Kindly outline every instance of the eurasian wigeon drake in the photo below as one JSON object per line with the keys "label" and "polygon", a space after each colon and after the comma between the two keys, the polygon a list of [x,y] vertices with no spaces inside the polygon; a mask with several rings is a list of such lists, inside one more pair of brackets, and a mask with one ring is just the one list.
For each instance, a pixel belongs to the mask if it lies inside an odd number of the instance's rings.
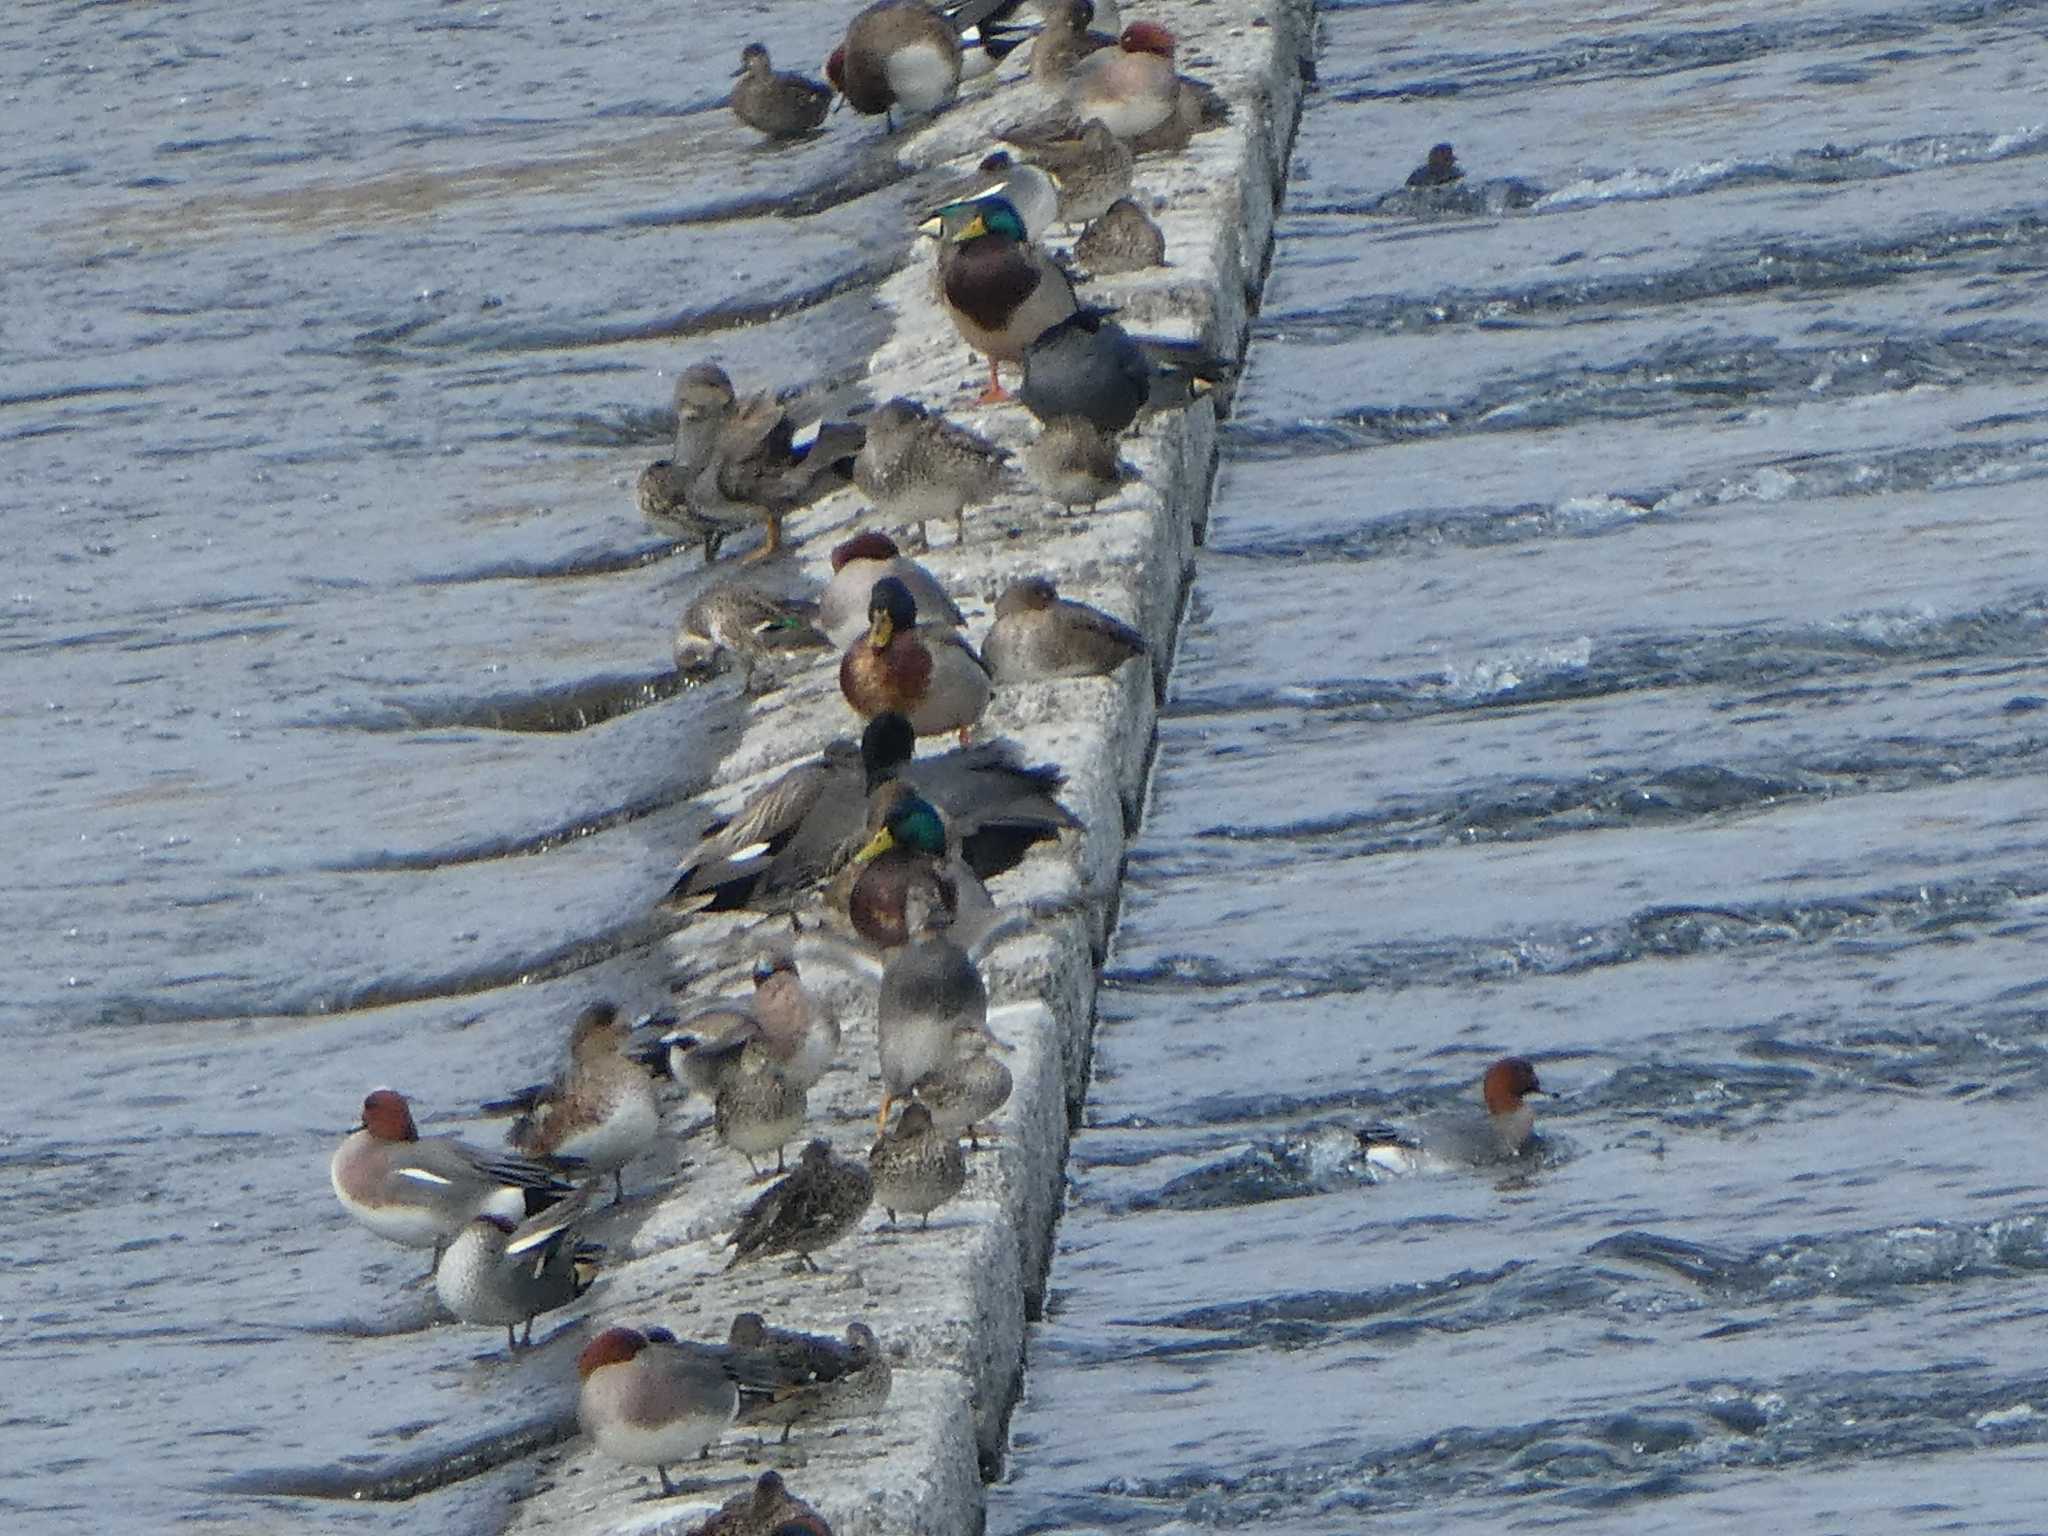
{"label": "eurasian wigeon drake", "polygon": [[996,602],[993,622],[984,644],[984,657],[997,684],[1012,684],[1045,679],[1109,675],[1128,660],[1148,654],[1144,637],[1124,622],[1090,605],[1060,597],[1050,577],[1034,576],[1014,580]]}
{"label": "eurasian wigeon drake", "polygon": [[796,1168],[758,1197],[741,1217],[727,1243],[736,1250],[727,1268],[782,1254],[796,1255],[803,1267],[815,1272],[818,1268],[812,1256],[855,1230],[873,1198],[870,1177],[865,1164],[836,1156],[827,1142],[816,1138],[806,1145]]}
{"label": "eurasian wigeon drake", "polygon": [[1388,1173],[1432,1172],[1510,1162],[1530,1154],[1533,1146],[1535,1112],[1525,1099],[1543,1092],[1533,1065],[1523,1057],[1505,1057],[1493,1063],[1483,1076],[1481,1087],[1484,1114],[1469,1111],[1432,1116],[1405,1134],[1369,1129],[1358,1133],[1368,1166]]}
{"label": "eurasian wigeon drake", "polygon": [[597,1001],[581,1010],[572,1027],[565,1064],[553,1079],[483,1105],[485,1115],[517,1115],[508,1133],[509,1144],[519,1153],[542,1162],[556,1160],[578,1172],[613,1175],[616,1198],[623,1198],[622,1168],[649,1148],[659,1127],[659,1107],[650,1075],[629,1053],[632,1031],[610,1001]]}
{"label": "eurasian wigeon drake", "polygon": [[835,647],[843,648],[868,629],[868,609],[875,583],[887,576],[900,580],[911,593],[921,622],[960,627],[965,617],[935,577],[922,565],[904,555],[893,539],[878,531],[867,531],[841,542],[831,552],[832,576],[819,600],[818,623]]}
{"label": "eurasian wigeon drake", "polygon": [[379,1087],[364,1099],[361,1121],[333,1155],[329,1172],[336,1197],[351,1217],[377,1235],[404,1246],[441,1250],[478,1215],[494,1215],[516,1222],[573,1192],[551,1169],[529,1159],[493,1153],[449,1137],[421,1138],[405,1098],[393,1089]]}
{"label": "eurasian wigeon drake", "polygon": [[665,1496],[679,1492],[668,1476],[668,1466],[704,1455],[737,1416],[740,1395],[716,1350],[677,1341],[666,1330],[612,1327],[594,1337],[577,1358],[579,1423],[603,1454],[630,1465],[655,1467]]}
{"label": "eurasian wigeon drake", "polygon": [[[603,1248],[575,1239],[573,1224],[588,1212],[587,1190],[518,1224],[496,1214],[479,1215],[449,1244],[436,1267],[434,1281],[437,1294],[450,1313],[464,1323],[506,1326],[508,1352],[530,1343],[534,1318],[578,1299],[592,1285]],[[519,1323],[526,1325],[523,1337],[514,1332]]]}
{"label": "eurasian wigeon drake", "polygon": [[966,1166],[957,1131],[937,1128],[927,1105],[913,1099],[904,1105],[894,1124],[887,1127],[869,1150],[869,1169],[877,1203],[884,1208],[893,1227],[900,1211],[921,1218],[920,1226],[928,1226],[930,1213],[958,1194],[966,1185]]}
{"label": "eurasian wigeon drake", "polygon": [[867,419],[865,440],[854,464],[854,483],[884,519],[917,524],[920,544],[929,544],[924,531],[927,520],[951,517],[956,521],[956,544],[965,542],[965,507],[989,500],[999,489],[1007,453],[989,440],[910,399],[899,397],[881,404]]}
{"label": "eurasian wigeon drake", "polygon": [[1153,22],[1136,22],[1122,29],[1116,47],[1091,53],[1071,70],[1063,94],[1066,105],[1079,119],[1101,121],[1139,153],[1184,149],[1194,134],[1227,120],[1229,111],[1212,87],[1177,73],[1173,64],[1178,42],[1169,30]]}

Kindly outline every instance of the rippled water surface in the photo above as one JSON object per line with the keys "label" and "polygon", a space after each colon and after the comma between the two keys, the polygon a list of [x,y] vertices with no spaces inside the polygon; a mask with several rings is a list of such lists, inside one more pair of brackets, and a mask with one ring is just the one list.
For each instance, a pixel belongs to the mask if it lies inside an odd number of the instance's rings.
{"label": "rippled water surface", "polygon": [[[0,111],[8,124],[0,449],[6,578],[0,594],[0,733],[10,866],[0,917],[13,952],[0,1017],[15,1105],[0,1133],[0,1175],[13,1236],[0,1268],[4,1522],[13,1530],[71,1530],[118,1507],[121,1528],[304,1529],[352,1522],[440,1532],[497,1526],[507,1483],[491,1476],[374,1515],[348,1503],[279,1506],[218,1491],[252,1469],[302,1466],[370,1477],[509,1428],[505,1381],[463,1330],[433,1329],[420,1254],[353,1242],[318,1173],[368,1084],[410,1086],[432,1125],[545,1068],[566,1014],[595,986],[636,1005],[666,997],[666,965],[648,951],[647,902],[704,812],[690,803],[741,715],[735,686],[675,699],[668,637],[697,576],[639,521],[630,478],[666,437],[673,370],[701,346],[746,380],[831,388],[856,375],[883,328],[863,285],[901,260],[919,190],[866,158],[869,130],[765,152],[718,110],[745,37],[806,63],[848,12],[842,3],[559,6],[255,3],[31,4],[0,12]],[[508,1410],[535,1437],[555,1433],[566,1361],[528,1373]]]}
{"label": "rippled water surface", "polygon": [[[1543,1528],[1692,1532],[1761,1519],[1798,1530],[2035,1530],[2048,1441],[2044,812],[2048,814],[2048,575],[2038,528],[2048,428],[2037,399],[2048,334],[2042,183],[2048,15],[2033,5],[1328,6],[1273,272],[1228,448],[1108,977],[1049,1300],[990,1520],[995,1532]],[[1509,1050],[1534,1057],[1546,1085],[1541,1154],[1511,1173],[1385,1180],[1364,1167],[1355,1129],[1472,1101],[1482,1067]],[[1468,179],[1445,194],[1389,193],[1434,141],[1453,140]]]}

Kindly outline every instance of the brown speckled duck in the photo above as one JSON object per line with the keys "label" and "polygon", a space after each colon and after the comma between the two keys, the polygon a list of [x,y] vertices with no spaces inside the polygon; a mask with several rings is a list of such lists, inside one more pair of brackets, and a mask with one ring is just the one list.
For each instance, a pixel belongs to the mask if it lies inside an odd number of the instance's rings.
{"label": "brown speckled duck", "polygon": [[842,695],[864,720],[889,711],[903,715],[920,737],[958,731],[964,737],[985,711],[991,692],[989,673],[966,640],[951,627],[918,624],[916,602],[903,582],[891,576],[876,583],[870,596],[868,633],[846,648],[838,671]]}
{"label": "brown speckled duck", "polygon": [[815,131],[825,120],[834,92],[827,86],[794,72],[777,72],[773,67],[767,47],[753,42],[742,51],[741,66],[730,100],[731,111],[745,124],[772,139],[793,139]]}

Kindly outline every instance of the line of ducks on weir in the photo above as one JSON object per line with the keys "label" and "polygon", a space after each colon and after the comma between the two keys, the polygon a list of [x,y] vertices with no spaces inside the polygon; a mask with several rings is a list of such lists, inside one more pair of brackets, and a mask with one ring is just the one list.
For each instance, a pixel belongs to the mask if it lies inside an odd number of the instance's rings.
{"label": "line of ducks on weir", "polygon": [[[1011,1095],[979,959],[1029,916],[999,911],[985,884],[1081,825],[1059,801],[1060,770],[1024,764],[1007,741],[969,741],[998,686],[1109,675],[1148,653],[1134,628],[1030,575],[1009,585],[977,650],[941,581],[874,527],[832,549],[830,578],[809,598],[739,579],[716,582],[690,604],[674,644],[678,670],[695,676],[736,655],[751,694],[816,658],[836,655],[840,692],[865,729],[780,774],[706,831],[659,902],[667,913],[759,912],[783,928],[813,922],[814,943],[875,981],[881,1094],[876,1138],[861,1158],[810,1138],[790,1167],[784,1150],[803,1135],[809,1095],[841,1055],[840,1021],[805,985],[790,938],[763,947],[750,994],[632,1023],[607,999],[579,1011],[556,1076],[483,1107],[512,1121],[505,1153],[421,1133],[402,1094],[379,1087],[331,1161],[332,1187],[347,1213],[379,1237],[431,1253],[438,1299],[458,1321],[505,1328],[509,1353],[530,1344],[534,1319],[584,1295],[604,1254],[579,1234],[606,1184],[623,1200],[625,1167],[652,1147],[661,1119],[658,1079],[710,1100],[715,1137],[754,1167],[772,1150],[779,1177],[735,1219],[728,1270],[776,1256],[815,1271],[815,1255],[855,1235],[871,1208],[923,1222],[966,1187],[967,1153]],[[959,333],[990,365],[983,405],[1009,400],[998,365],[1022,368],[1016,396],[1041,425],[1025,466],[1060,506],[1095,506],[1127,483],[1116,445],[1143,412],[1188,404],[1229,370],[1198,352],[1131,337],[1105,308],[1081,303],[1070,271],[1040,243],[1053,222],[1088,223],[1076,251],[1100,272],[1133,251],[1163,261],[1156,228],[1131,196],[1136,155],[1177,150],[1228,115],[1213,90],[1174,71],[1175,39],[1155,22],[1116,27],[1111,0],[1039,0],[1036,26],[1013,0],[880,0],[853,18],[827,66],[830,88],[773,70],[764,48],[748,47],[731,105],[741,120],[777,138],[815,132],[835,96],[864,115],[929,114],[1029,40],[1031,79],[1056,99],[977,169],[982,186],[941,206],[925,228],[938,239],[936,293]],[[808,435],[774,393],[741,396],[721,366],[704,360],[678,376],[674,451],[639,476],[637,505],[657,530],[715,560],[726,537],[759,525],[754,563],[785,551],[783,520],[849,483],[896,529],[951,518],[964,543],[967,509],[1005,493],[1008,452],[921,402],[901,398]],[[890,1393],[889,1353],[865,1321],[831,1337],[776,1326],[747,1309],[719,1342],[683,1340],[659,1325],[605,1328],[578,1355],[580,1422],[602,1453],[656,1471],[664,1497],[682,1491],[668,1469],[704,1456],[734,1423],[782,1429],[876,1412]],[[1438,1124],[1419,1137],[1360,1133],[1371,1165],[1390,1172],[1520,1156],[1530,1143],[1535,1070],[1513,1057],[1488,1070],[1477,1125]],[[831,1536],[823,1518],[770,1470],[696,1529],[710,1536]],[[917,739],[950,735],[959,746],[917,757]],[[1455,179],[1448,146],[1439,146],[1432,176]]]}

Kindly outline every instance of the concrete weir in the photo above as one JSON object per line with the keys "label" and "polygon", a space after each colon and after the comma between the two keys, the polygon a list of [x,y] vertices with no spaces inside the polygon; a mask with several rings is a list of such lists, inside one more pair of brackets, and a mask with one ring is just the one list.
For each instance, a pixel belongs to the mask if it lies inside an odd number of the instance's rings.
{"label": "concrete weir", "polygon": [[[741,1158],[696,1135],[675,1190],[616,1251],[592,1322],[666,1325],[682,1337],[721,1340],[734,1312],[755,1309],[777,1324],[838,1333],[856,1317],[875,1328],[897,1369],[883,1414],[799,1431],[782,1450],[747,1429],[730,1432],[708,1461],[673,1469],[703,1491],[655,1500],[652,1473],[604,1460],[579,1438],[546,1455],[538,1485],[513,1517],[516,1532],[687,1531],[769,1465],[825,1514],[838,1536],[957,1536],[982,1528],[985,1480],[999,1468],[1007,1419],[1020,1386],[1025,1324],[1039,1306],[1062,1189],[1068,1127],[1085,1089],[1097,964],[1113,921],[1125,848],[1142,803],[1164,671],[1206,513],[1215,454],[1215,416],[1208,403],[1146,421],[1124,450],[1142,477],[1092,514],[1054,510],[1021,476],[1004,500],[972,512],[964,548],[935,524],[929,564],[956,595],[979,639],[995,597],[1012,578],[1033,572],[1137,625],[1155,649],[1158,676],[1130,665],[1117,676],[998,689],[984,730],[1016,740],[1027,761],[1057,763],[1068,776],[1063,798],[1086,828],[1039,849],[991,888],[1000,906],[1028,908],[1035,919],[986,958],[994,1031],[1012,1047],[1013,1099],[996,1121],[1001,1137],[971,1156],[969,1189],[923,1229],[888,1230],[878,1209],[854,1236],[819,1256],[826,1274],[789,1276],[775,1260],[724,1273],[723,1235],[756,1192]],[[1144,9],[1181,39],[1180,68],[1216,84],[1232,107],[1231,121],[1179,154],[1142,157],[1136,181],[1166,235],[1168,267],[1085,285],[1084,298],[1117,306],[1132,330],[1200,339],[1225,356],[1242,355],[1296,119],[1312,25],[1310,0],[1157,0]],[[874,398],[905,394],[935,404],[1019,450],[1036,428],[1019,407],[976,413],[960,404],[981,374],[933,301],[929,244],[877,291],[894,331],[870,362]],[[712,797],[723,808],[851,724],[831,667],[821,663],[759,701]],[[812,1094],[811,1128],[845,1154],[865,1155],[877,1100],[872,983],[803,952],[806,978],[838,1002],[846,1033],[839,1063]],[[995,128],[1043,109],[1044,94],[1006,71],[898,146],[907,166],[975,165]],[[744,924],[704,917],[671,938],[678,970],[695,973],[745,955]],[[848,495],[792,525],[805,564],[817,566],[860,510]],[[839,117],[833,133],[881,132]]]}

